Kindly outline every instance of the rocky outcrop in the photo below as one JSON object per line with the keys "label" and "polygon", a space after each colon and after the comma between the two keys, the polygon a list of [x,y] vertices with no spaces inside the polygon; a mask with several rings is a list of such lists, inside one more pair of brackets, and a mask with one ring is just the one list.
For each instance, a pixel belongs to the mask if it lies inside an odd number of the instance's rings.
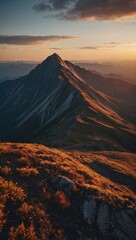
{"label": "rocky outcrop", "polygon": [[126,236],[128,236],[128,239],[133,240],[135,239],[136,235],[136,224],[133,220],[129,215],[124,212],[126,211],[121,210],[120,211],[116,211],[116,212],[113,217],[114,221],[113,219],[113,222],[116,228],[118,228],[123,231]]}
{"label": "rocky outcrop", "polygon": [[112,233],[108,235],[110,235],[110,239],[113,240],[129,240],[127,236],[121,231],[116,228],[117,229],[115,229],[111,232]]}
{"label": "rocky outcrop", "polygon": [[54,188],[58,188],[60,190],[69,194],[72,192],[75,186],[75,183],[70,179],[66,177],[59,175],[60,176],[56,176],[52,181],[52,185]]}
{"label": "rocky outcrop", "polygon": [[92,199],[93,200],[85,200],[84,204],[83,205],[83,210],[84,218],[87,223],[91,225],[93,224],[95,219],[97,207],[96,209],[96,201]]}
{"label": "rocky outcrop", "polygon": [[109,210],[109,206],[106,204],[101,204],[98,210],[97,215],[97,224],[98,228],[101,233],[101,234],[106,235],[106,234],[108,231],[110,223]]}
{"label": "rocky outcrop", "polygon": [[[92,198],[89,194],[80,196],[79,200],[80,201],[76,204],[80,206],[81,212],[81,219],[83,219],[83,225],[79,232],[78,230],[79,235],[79,239],[88,240],[94,239],[99,240],[135,240],[136,232],[136,210],[127,208],[125,209],[113,206],[105,202]],[[59,190],[68,194],[72,196],[74,188],[76,187],[76,184],[69,178],[61,175],[57,175],[59,176],[54,177],[51,183],[54,190]],[[95,231],[95,237],[93,234]]]}
{"label": "rocky outcrop", "polygon": [[98,201],[94,199],[88,199],[84,201],[82,208],[83,218],[85,223],[89,225],[88,228],[92,229],[95,228],[98,233],[98,239],[102,239],[107,240],[107,239],[112,240],[135,240],[136,232],[136,220],[135,222],[136,211],[134,210],[116,208],[105,203]]}

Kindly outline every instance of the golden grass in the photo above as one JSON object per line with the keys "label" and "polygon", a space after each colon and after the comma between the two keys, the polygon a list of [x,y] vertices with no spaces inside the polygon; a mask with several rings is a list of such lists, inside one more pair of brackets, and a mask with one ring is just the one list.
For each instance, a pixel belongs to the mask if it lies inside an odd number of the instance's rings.
{"label": "golden grass", "polygon": [[39,174],[38,170],[36,168],[30,167],[23,167],[21,168],[17,168],[16,171],[19,172],[20,175],[23,176],[29,177],[30,176],[35,176]]}
{"label": "golden grass", "polygon": [[[58,240],[66,239],[65,233],[61,229],[63,221],[57,218],[55,213],[52,213],[52,209],[65,219],[65,211],[70,214],[73,199],[62,191],[62,189],[56,190],[52,190],[51,180],[56,176],[61,175],[68,177],[75,182],[74,193],[80,204],[82,193],[86,193],[92,198],[98,199],[100,201],[104,201],[112,205],[120,207],[135,208],[136,197],[135,192],[136,191],[134,183],[136,179],[136,154],[119,152],[95,152],[63,151],[48,148],[42,145],[34,144],[25,144],[1,143],[0,146],[0,208],[0,231],[9,222],[9,211],[11,225],[8,234],[8,239],[18,239],[21,233],[21,239],[44,239],[46,240],[51,238]],[[57,222],[52,222],[52,218],[49,214],[53,214]],[[11,213],[13,209],[15,213]],[[14,219],[16,216],[16,222]]]}
{"label": "golden grass", "polygon": [[4,203],[8,200],[6,199],[10,199],[14,202],[20,201],[22,202],[26,198],[26,194],[22,188],[17,185],[17,183],[13,183],[12,181],[8,181],[1,177],[0,178],[0,193],[1,193],[0,197],[0,201],[3,203]]}
{"label": "golden grass", "polygon": [[[92,193],[94,193],[94,197],[105,200],[112,203],[120,201],[126,204],[130,201],[135,202],[136,198],[134,190],[131,185],[129,186],[121,184],[117,178],[117,183],[105,175],[100,171],[96,171],[94,165],[98,163],[105,166],[102,168],[110,167],[113,172],[113,176],[115,172],[116,173],[121,174],[126,175],[131,178],[136,179],[136,155],[131,153],[109,152],[88,152],[72,151],[70,152],[60,151],[56,149],[50,149],[42,145],[34,144],[23,144],[1,143],[0,146],[0,156],[4,157],[5,164],[3,169],[10,168],[17,172],[23,176],[34,176],[39,175],[41,170],[48,174],[52,177],[60,174],[68,177],[74,180],[76,184],[79,184],[85,188],[92,190]],[[9,164],[9,153],[12,159]]]}
{"label": "golden grass", "polygon": [[31,222],[31,225],[29,227],[25,227],[24,223],[23,222],[19,225],[17,226],[19,227],[11,227],[9,233],[9,239],[15,240],[19,239],[24,240],[28,239],[26,240],[38,240],[37,236],[36,235],[34,226]]}

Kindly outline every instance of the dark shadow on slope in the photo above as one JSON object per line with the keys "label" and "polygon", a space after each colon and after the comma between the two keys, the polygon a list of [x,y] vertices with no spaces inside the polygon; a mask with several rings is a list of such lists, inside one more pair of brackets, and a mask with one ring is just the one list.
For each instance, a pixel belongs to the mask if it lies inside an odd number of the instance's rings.
{"label": "dark shadow on slope", "polygon": [[110,166],[104,163],[99,162],[95,161],[89,164],[89,165],[91,168],[92,169],[97,173],[109,179],[114,182],[125,186],[131,189],[132,189],[132,191],[136,192],[136,179],[133,177],[129,175],[127,175],[121,172],[119,172],[114,169]]}

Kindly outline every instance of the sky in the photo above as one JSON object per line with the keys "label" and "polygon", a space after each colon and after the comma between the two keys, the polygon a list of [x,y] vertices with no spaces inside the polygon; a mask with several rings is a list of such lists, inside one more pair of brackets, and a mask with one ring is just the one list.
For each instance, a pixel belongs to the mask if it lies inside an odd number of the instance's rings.
{"label": "sky", "polygon": [[42,0],[22,0],[0,0],[0,61],[16,61],[20,60],[29,61],[40,61],[44,59],[55,52],[59,54],[63,59],[85,61],[111,61],[136,60],[136,0]]}

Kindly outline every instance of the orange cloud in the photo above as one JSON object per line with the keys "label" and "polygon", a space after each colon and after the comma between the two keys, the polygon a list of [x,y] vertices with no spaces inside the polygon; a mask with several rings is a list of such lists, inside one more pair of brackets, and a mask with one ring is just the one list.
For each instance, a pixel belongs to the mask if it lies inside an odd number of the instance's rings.
{"label": "orange cloud", "polygon": [[[86,1],[80,0],[47,0],[33,6],[33,9],[38,12],[42,12],[43,11],[48,12],[52,12],[55,14],[51,16],[57,17],[61,19],[72,20],[77,20],[81,19],[88,20],[92,19],[93,21],[94,19],[101,20],[114,20],[119,18],[132,16],[136,16],[136,1],[134,0],[84,0]],[[57,10],[57,15],[56,13]]]}

